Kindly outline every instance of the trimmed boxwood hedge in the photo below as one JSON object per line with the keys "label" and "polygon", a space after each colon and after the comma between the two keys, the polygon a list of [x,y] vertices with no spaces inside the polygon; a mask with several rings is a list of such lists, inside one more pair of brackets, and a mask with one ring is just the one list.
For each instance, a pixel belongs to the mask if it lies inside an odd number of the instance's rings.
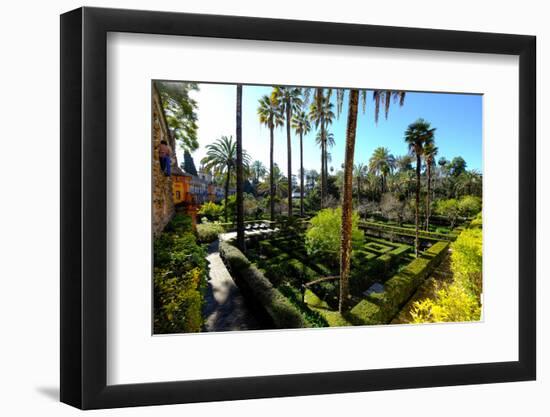
{"label": "trimmed boxwood hedge", "polygon": [[411,249],[410,246],[402,244],[401,243],[398,247],[389,252],[389,255],[396,259],[399,259]]}
{"label": "trimmed boxwood hedge", "polygon": [[284,253],[286,254],[291,253],[293,258],[297,260],[315,273],[317,279],[319,276],[330,276],[333,272],[314,257],[307,255],[304,248],[302,251],[303,245],[295,246],[297,245],[291,245],[288,240],[277,238],[279,239],[273,239],[269,242],[265,241],[260,243],[262,250],[262,254],[267,254],[272,256],[276,253]]}
{"label": "trimmed boxwood hedge", "polygon": [[388,322],[386,312],[378,305],[368,300],[365,299],[360,302],[351,310],[349,315],[351,320],[354,325],[370,325],[383,324]]}
{"label": "trimmed boxwood hedge", "polygon": [[227,242],[221,242],[219,250],[222,258],[231,271],[232,276],[239,287],[244,296],[248,298],[253,306],[258,309],[271,320],[275,328],[299,328],[308,327],[306,322],[299,311],[284,295],[279,292],[256,266],[252,265],[242,252]]}
{"label": "trimmed boxwood hedge", "polygon": [[[366,229],[370,229],[394,234],[398,235],[402,235],[411,237],[415,237],[415,229],[411,228],[401,227],[378,223],[364,221],[359,224],[359,228]],[[457,237],[457,233],[440,233],[430,232],[419,230],[419,237],[423,239],[432,240],[439,240],[454,241]]]}
{"label": "trimmed boxwood hedge", "polygon": [[319,298],[313,291],[307,289],[305,293],[305,299],[308,307],[317,314],[319,314],[326,322],[330,327],[338,327],[349,326],[353,324],[350,322],[337,311],[331,309],[327,303]]}
{"label": "trimmed boxwood hedge", "polygon": [[384,254],[392,250],[393,249],[393,245],[382,244],[378,242],[375,242],[371,241],[364,244],[363,247],[364,248],[368,251],[379,254]]}
{"label": "trimmed boxwood hedge", "polygon": [[447,252],[450,243],[445,241],[441,241],[434,244],[421,255],[421,257],[415,259],[401,271],[388,280],[385,284],[385,291],[376,295],[376,300],[365,299],[358,303],[350,312],[351,317],[355,324],[382,324],[389,323],[411,296],[418,287],[429,275],[441,261]]}

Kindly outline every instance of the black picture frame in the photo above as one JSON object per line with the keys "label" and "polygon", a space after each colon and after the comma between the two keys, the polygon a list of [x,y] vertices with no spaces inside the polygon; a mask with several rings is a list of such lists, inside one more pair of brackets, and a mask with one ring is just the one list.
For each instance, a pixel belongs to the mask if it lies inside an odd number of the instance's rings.
{"label": "black picture frame", "polygon": [[[61,362],[61,401],[81,409],[89,409],[320,394],[535,380],[536,376],[536,61],[536,38],[532,36],[287,20],[162,12],[93,8],[84,7],[61,15]],[[507,362],[265,376],[107,386],[107,366],[107,304],[107,178],[106,41],[108,32],[120,32],[363,46],[515,55],[519,57],[519,293],[519,361]]]}

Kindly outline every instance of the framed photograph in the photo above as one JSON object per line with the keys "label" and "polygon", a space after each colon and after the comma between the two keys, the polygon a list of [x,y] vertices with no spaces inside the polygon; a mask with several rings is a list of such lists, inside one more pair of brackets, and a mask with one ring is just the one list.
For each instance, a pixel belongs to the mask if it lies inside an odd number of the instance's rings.
{"label": "framed photograph", "polygon": [[535,37],[530,36],[241,17],[93,8],[82,8],[61,15],[61,402],[87,409],[533,380],[536,376],[536,336]]}

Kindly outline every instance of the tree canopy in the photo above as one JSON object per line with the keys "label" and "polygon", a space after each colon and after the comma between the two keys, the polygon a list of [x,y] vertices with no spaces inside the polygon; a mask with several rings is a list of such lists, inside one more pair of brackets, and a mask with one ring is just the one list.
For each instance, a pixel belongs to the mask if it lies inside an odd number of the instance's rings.
{"label": "tree canopy", "polygon": [[157,81],[155,85],[159,93],[166,118],[167,123],[175,138],[182,148],[189,151],[197,150],[199,146],[197,135],[198,128],[196,111],[198,107],[196,101],[191,96],[191,92],[199,90],[198,84],[189,82],[179,82]]}

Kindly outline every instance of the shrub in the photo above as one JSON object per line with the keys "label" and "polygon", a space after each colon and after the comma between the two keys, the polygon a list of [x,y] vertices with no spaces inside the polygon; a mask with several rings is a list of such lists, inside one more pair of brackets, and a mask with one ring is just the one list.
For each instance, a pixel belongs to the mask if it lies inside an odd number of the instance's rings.
{"label": "shrub", "polygon": [[195,236],[191,231],[191,219],[185,216],[177,215],[169,224],[165,230],[154,242],[154,275],[153,279],[154,289],[154,334],[165,333],[199,332],[202,325],[202,309],[204,301],[203,296],[207,273],[206,254],[203,248],[197,244]]}
{"label": "shrub", "polygon": [[458,207],[459,211],[462,216],[469,217],[475,215],[481,211],[482,203],[481,198],[476,196],[468,195],[461,198],[458,203]]}
{"label": "shrub", "polygon": [[[341,221],[342,213],[341,208],[332,209],[328,208],[321,211],[314,217],[310,220],[311,225],[307,231],[305,237],[305,244],[308,254],[330,254],[332,259],[338,259],[338,255],[340,251],[341,235]],[[359,220],[359,215],[354,211],[352,218],[352,244],[355,249],[359,248],[364,241],[364,233],[358,228]]]}
{"label": "shrub", "polygon": [[437,293],[436,300],[426,299],[414,303],[411,313],[414,323],[437,322],[459,322],[476,321],[480,319],[480,307],[476,299],[473,297],[459,285],[451,285],[446,288],[440,289]]}
{"label": "shrub", "polygon": [[224,227],[218,223],[213,223],[207,222],[205,223],[198,224],[196,228],[198,241],[201,243],[209,243],[215,241],[218,237],[219,234],[224,233]]}
{"label": "shrub", "polygon": [[414,303],[411,313],[414,323],[433,322],[458,322],[479,320],[481,313],[480,296],[482,289],[482,228],[471,228],[463,231],[452,245],[451,266],[453,274],[453,282],[445,286],[436,293],[435,299],[425,299]]}
{"label": "shrub", "polygon": [[181,233],[192,232],[192,220],[190,216],[180,214],[176,214],[172,219],[166,226],[164,230],[165,233],[176,232]]}
{"label": "shrub", "polygon": [[451,265],[454,277],[454,281],[458,282],[464,289],[474,296],[479,299],[482,288],[482,229],[467,229],[461,233],[452,246],[452,265]]}
{"label": "shrub", "polygon": [[[237,204],[236,201],[236,195],[235,194],[231,195],[227,198],[227,214],[228,216],[227,221],[233,221],[235,220]],[[221,203],[222,211],[223,215],[225,215],[226,203],[226,201],[225,196]]]}
{"label": "shrub", "polygon": [[478,213],[476,217],[473,219],[468,227],[471,228],[482,228],[482,212]]}
{"label": "shrub", "polygon": [[202,307],[203,301],[201,292],[197,291],[201,278],[201,271],[198,267],[183,275],[174,275],[169,271],[162,269],[155,269],[154,274],[155,305],[154,312],[154,333],[159,334],[165,333],[196,332],[200,331],[202,324]]}
{"label": "shrub", "polygon": [[206,217],[208,220],[213,221],[219,220],[219,219],[223,214],[223,206],[210,201],[204,203],[201,207],[197,213],[202,216]]}
{"label": "shrub", "polygon": [[447,199],[445,200],[441,200],[437,201],[435,205],[435,209],[436,213],[449,218],[451,230],[453,228],[460,213],[459,202],[455,199]]}

